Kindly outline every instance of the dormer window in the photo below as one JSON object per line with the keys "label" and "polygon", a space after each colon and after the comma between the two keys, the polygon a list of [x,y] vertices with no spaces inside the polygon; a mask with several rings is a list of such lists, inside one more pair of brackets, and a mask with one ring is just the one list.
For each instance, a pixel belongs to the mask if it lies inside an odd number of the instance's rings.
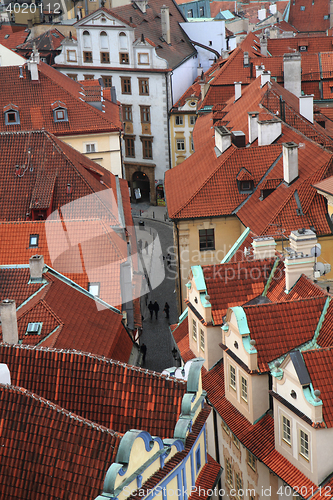
{"label": "dormer window", "polygon": [[5,125],[13,125],[20,124],[19,112],[18,107],[12,104],[10,104],[4,107],[5,121]]}
{"label": "dormer window", "polygon": [[35,322],[33,323],[28,323],[26,333],[25,331],[25,335],[39,335],[41,334],[42,324],[41,322]]}
{"label": "dormer window", "polygon": [[253,181],[241,181],[240,183],[240,187],[241,191],[249,191],[249,192],[253,190]]}
{"label": "dormer window", "polygon": [[68,119],[67,108],[65,104],[59,101],[57,101],[51,105],[51,109],[53,110],[53,114],[54,122],[68,122]]}

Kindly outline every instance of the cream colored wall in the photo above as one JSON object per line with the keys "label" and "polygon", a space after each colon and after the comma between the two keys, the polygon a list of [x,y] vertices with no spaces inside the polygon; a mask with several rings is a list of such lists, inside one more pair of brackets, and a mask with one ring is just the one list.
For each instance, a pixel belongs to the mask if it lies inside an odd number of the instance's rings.
{"label": "cream colored wall", "polygon": [[14,52],[3,45],[0,44],[0,65],[1,67],[10,66],[19,66],[24,64],[28,61],[25,58]]}
{"label": "cream colored wall", "polygon": [[[178,222],[179,240],[180,275],[180,279],[182,294],[182,300],[187,297],[185,285],[187,283],[191,267],[195,265],[207,265],[220,263],[224,256],[239,237],[243,231],[244,227],[236,216],[205,219],[197,219]],[[199,229],[209,229],[214,227],[215,237],[215,251],[206,251],[200,252],[199,247]],[[181,310],[184,311],[184,303],[181,303]]]}
{"label": "cream colored wall", "polygon": [[[86,135],[81,135],[61,136],[60,139],[69,144],[75,149],[113,173],[115,175],[122,177],[121,158],[120,150],[119,133],[109,133],[93,134]],[[92,153],[86,153],[86,144],[90,144],[95,143],[96,152]]]}

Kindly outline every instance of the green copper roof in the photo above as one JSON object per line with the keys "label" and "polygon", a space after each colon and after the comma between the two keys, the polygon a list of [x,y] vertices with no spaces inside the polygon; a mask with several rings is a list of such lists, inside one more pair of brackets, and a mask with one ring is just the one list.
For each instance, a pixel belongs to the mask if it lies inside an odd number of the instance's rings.
{"label": "green copper roof", "polygon": [[250,231],[251,230],[248,226],[243,232],[241,235],[230,249],[223,259],[222,258],[221,264],[228,263],[235,254],[243,242],[244,242]]}
{"label": "green copper roof", "polygon": [[204,276],[203,271],[201,266],[192,266],[191,269],[193,274],[193,278],[197,289],[199,292],[203,291],[207,292],[207,290]]}
{"label": "green copper roof", "polygon": [[231,307],[231,308],[234,313],[236,317],[238,327],[240,335],[249,335],[250,333],[249,326],[248,328],[247,320],[245,312],[243,308],[239,306],[234,306],[236,307]]}

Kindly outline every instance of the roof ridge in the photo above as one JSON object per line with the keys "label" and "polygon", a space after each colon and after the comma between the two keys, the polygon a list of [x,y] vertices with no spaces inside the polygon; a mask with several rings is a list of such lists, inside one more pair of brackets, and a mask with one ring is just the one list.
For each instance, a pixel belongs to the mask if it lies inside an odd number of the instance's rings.
{"label": "roof ridge", "polygon": [[300,297],[292,300],[286,301],[278,301],[267,303],[258,304],[246,305],[240,306],[244,309],[247,309],[266,306],[269,307],[274,307],[280,305],[285,305],[286,307],[290,306],[290,307],[294,304],[299,304],[300,302],[313,301],[318,301],[326,302],[327,297],[323,296],[316,296],[314,297]]}

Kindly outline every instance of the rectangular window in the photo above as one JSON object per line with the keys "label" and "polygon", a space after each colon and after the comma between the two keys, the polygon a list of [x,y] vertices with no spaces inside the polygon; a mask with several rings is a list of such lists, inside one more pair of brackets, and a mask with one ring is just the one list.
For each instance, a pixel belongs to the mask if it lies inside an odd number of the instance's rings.
{"label": "rectangular window", "polygon": [[138,80],[139,84],[139,94],[142,95],[149,95],[149,79],[141,79],[141,78]]}
{"label": "rectangular window", "polygon": [[112,87],[112,76],[102,76],[102,79],[104,87]]}
{"label": "rectangular window", "polygon": [[282,434],[283,440],[289,444],[291,444],[291,427],[290,420],[283,416],[282,419]]}
{"label": "rectangular window", "polygon": [[226,423],[223,420],[222,422],[222,429],[227,433],[225,434],[230,435],[230,430]]}
{"label": "rectangular window", "polygon": [[177,151],[185,151],[185,140],[183,139],[177,139],[176,142],[176,147]]}
{"label": "rectangular window", "polygon": [[196,469],[197,475],[201,467],[201,458],[200,449],[200,445],[199,445],[196,451]]}
{"label": "rectangular window", "polygon": [[125,156],[134,158],[135,157],[135,153],[134,138],[130,137],[125,137]]}
{"label": "rectangular window", "polygon": [[34,235],[30,235],[29,240],[29,248],[38,247],[39,235],[37,234],[32,234]]}
{"label": "rectangular window", "polygon": [[194,115],[190,115],[190,125],[195,125],[196,121],[196,116]]}
{"label": "rectangular window", "polygon": [[67,61],[70,62],[75,62],[77,61],[76,52],[75,50],[67,50]]}
{"label": "rectangular window", "polygon": [[143,151],[143,158],[147,159],[151,159],[153,158],[152,149],[152,139],[142,139]]}
{"label": "rectangular window", "polygon": [[91,63],[93,62],[92,53],[91,51],[84,51],[83,54],[83,61],[86,63]]}
{"label": "rectangular window", "polygon": [[307,459],[309,459],[309,436],[304,431],[300,430],[300,454],[306,458]]}
{"label": "rectangular window", "polygon": [[187,17],[192,18],[193,16],[193,10],[191,9],[187,11]]}
{"label": "rectangular window", "polygon": [[248,392],[247,384],[247,380],[242,376],[241,377],[241,396],[244,401],[247,402]]}
{"label": "rectangular window", "polygon": [[123,117],[124,121],[132,122],[132,106],[130,105],[124,105],[123,108]]}
{"label": "rectangular window", "polygon": [[101,52],[100,55],[100,59],[101,63],[109,63],[110,61],[109,52]]}
{"label": "rectangular window", "polygon": [[138,56],[138,64],[143,65],[149,65],[149,54],[147,53],[139,53]]}
{"label": "rectangular window", "polygon": [[233,485],[233,475],[231,461],[230,459],[226,458],[226,481],[230,488],[231,487],[232,489]]}
{"label": "rectangular window", "polygon": [[96,152],[96,148],[94,143],[90,143],[92,144],[86,144],[86,153],[92,153]]}
{"label": "rectangular window", "polygon": [[34,323],[28,323],[26,333],[25,331],[25,335],[40,335],[42,327],[42,323],[38,322]]}
{"label": "rectangular window", "polygon": [[95,297],[99,297],[100,289],[100,283],[98,282],[94,283],[88,283],[88,292],[95,296]]}
{"label": "rectangular window", "polygon": [[200,251],[211,250],[215,250],[215,246],[214,229],[202,229],[204,230],[199,230],[199,245]]}
{"label": "rectangular window", "polygon": [[183,125],[183,116],[181,115],[176,115],[175,120],[175,124],[178,125]]}
{"label": "rectangular window", "polygon": [[194,151],[194,144],[193,139],[193,135],[191,132],[190,141],[190,146],[192,151]]}
{"label": "rectangular window", "polygon": [[131,79],[129,78],[121,77],[121,82],[122,94],[131,94]]}
{"label": "rectangular window", "polygon": [[77,76],[79,75],[75,74],[67,74],[68,77],[75,81],[77,81]]}
{"label": "rectangular window", "polygon": [[235,476],[235,480],[236,484],[235,485],[237,499],[238,498],[240,499],[243,498],[243,495],[240,494],[241,490],[243,491],[243,487],[242,478],[240,473],[236,473]]}
{"label": "rectangular window", "polygon": [[199,17],[204,17],[204,7],[200,7],[199,10]]}
{"label": "rectangular window", "polygon": [[236,371],[234,367],[235,366],[230,365],[229,374],[229,384],[232,389],[236,390]]}
{"label": "rectangular window", "polygon": [[86,80],[92,80],[94,79],[94,75],[90,74],[85,74],[83,76],[85,81]]}
{"label": "rectangular window", "polygon": [[196,320],[194,319],[192,319],[192,336],[195,341],[197,341],[197,327]]}
{"label": "rectangular window", "polygon": [[19,114],[18,111],[12,110],[8,110],[10,111],[5,112],[5,125],[20,124]]}
{"label": "rectangular window", "polygon": [[150,106],[140,106],[141,119],[141,123],[150,123]]}
{"label": "rectangular window", "polygon": [[127,53],[120,53],[119,56],[119,60],[120,64],[129,64],[129,54]]}
{"label": "rectangular window", "polygon": [[247,456],[248,454],[247,459],[248,464],[255,472],[256,470],[256,458],[248,449]]}
{"label": "rectangular window", "polygon": [[203,352],[205,349],[205,339],[204,332],[201,328],[200,331],[200,347]]}
{"label": "rectangular window", "polygon": [[238,450],[240,446],[240,443],[237,437],[233,434],[233,443]]}

